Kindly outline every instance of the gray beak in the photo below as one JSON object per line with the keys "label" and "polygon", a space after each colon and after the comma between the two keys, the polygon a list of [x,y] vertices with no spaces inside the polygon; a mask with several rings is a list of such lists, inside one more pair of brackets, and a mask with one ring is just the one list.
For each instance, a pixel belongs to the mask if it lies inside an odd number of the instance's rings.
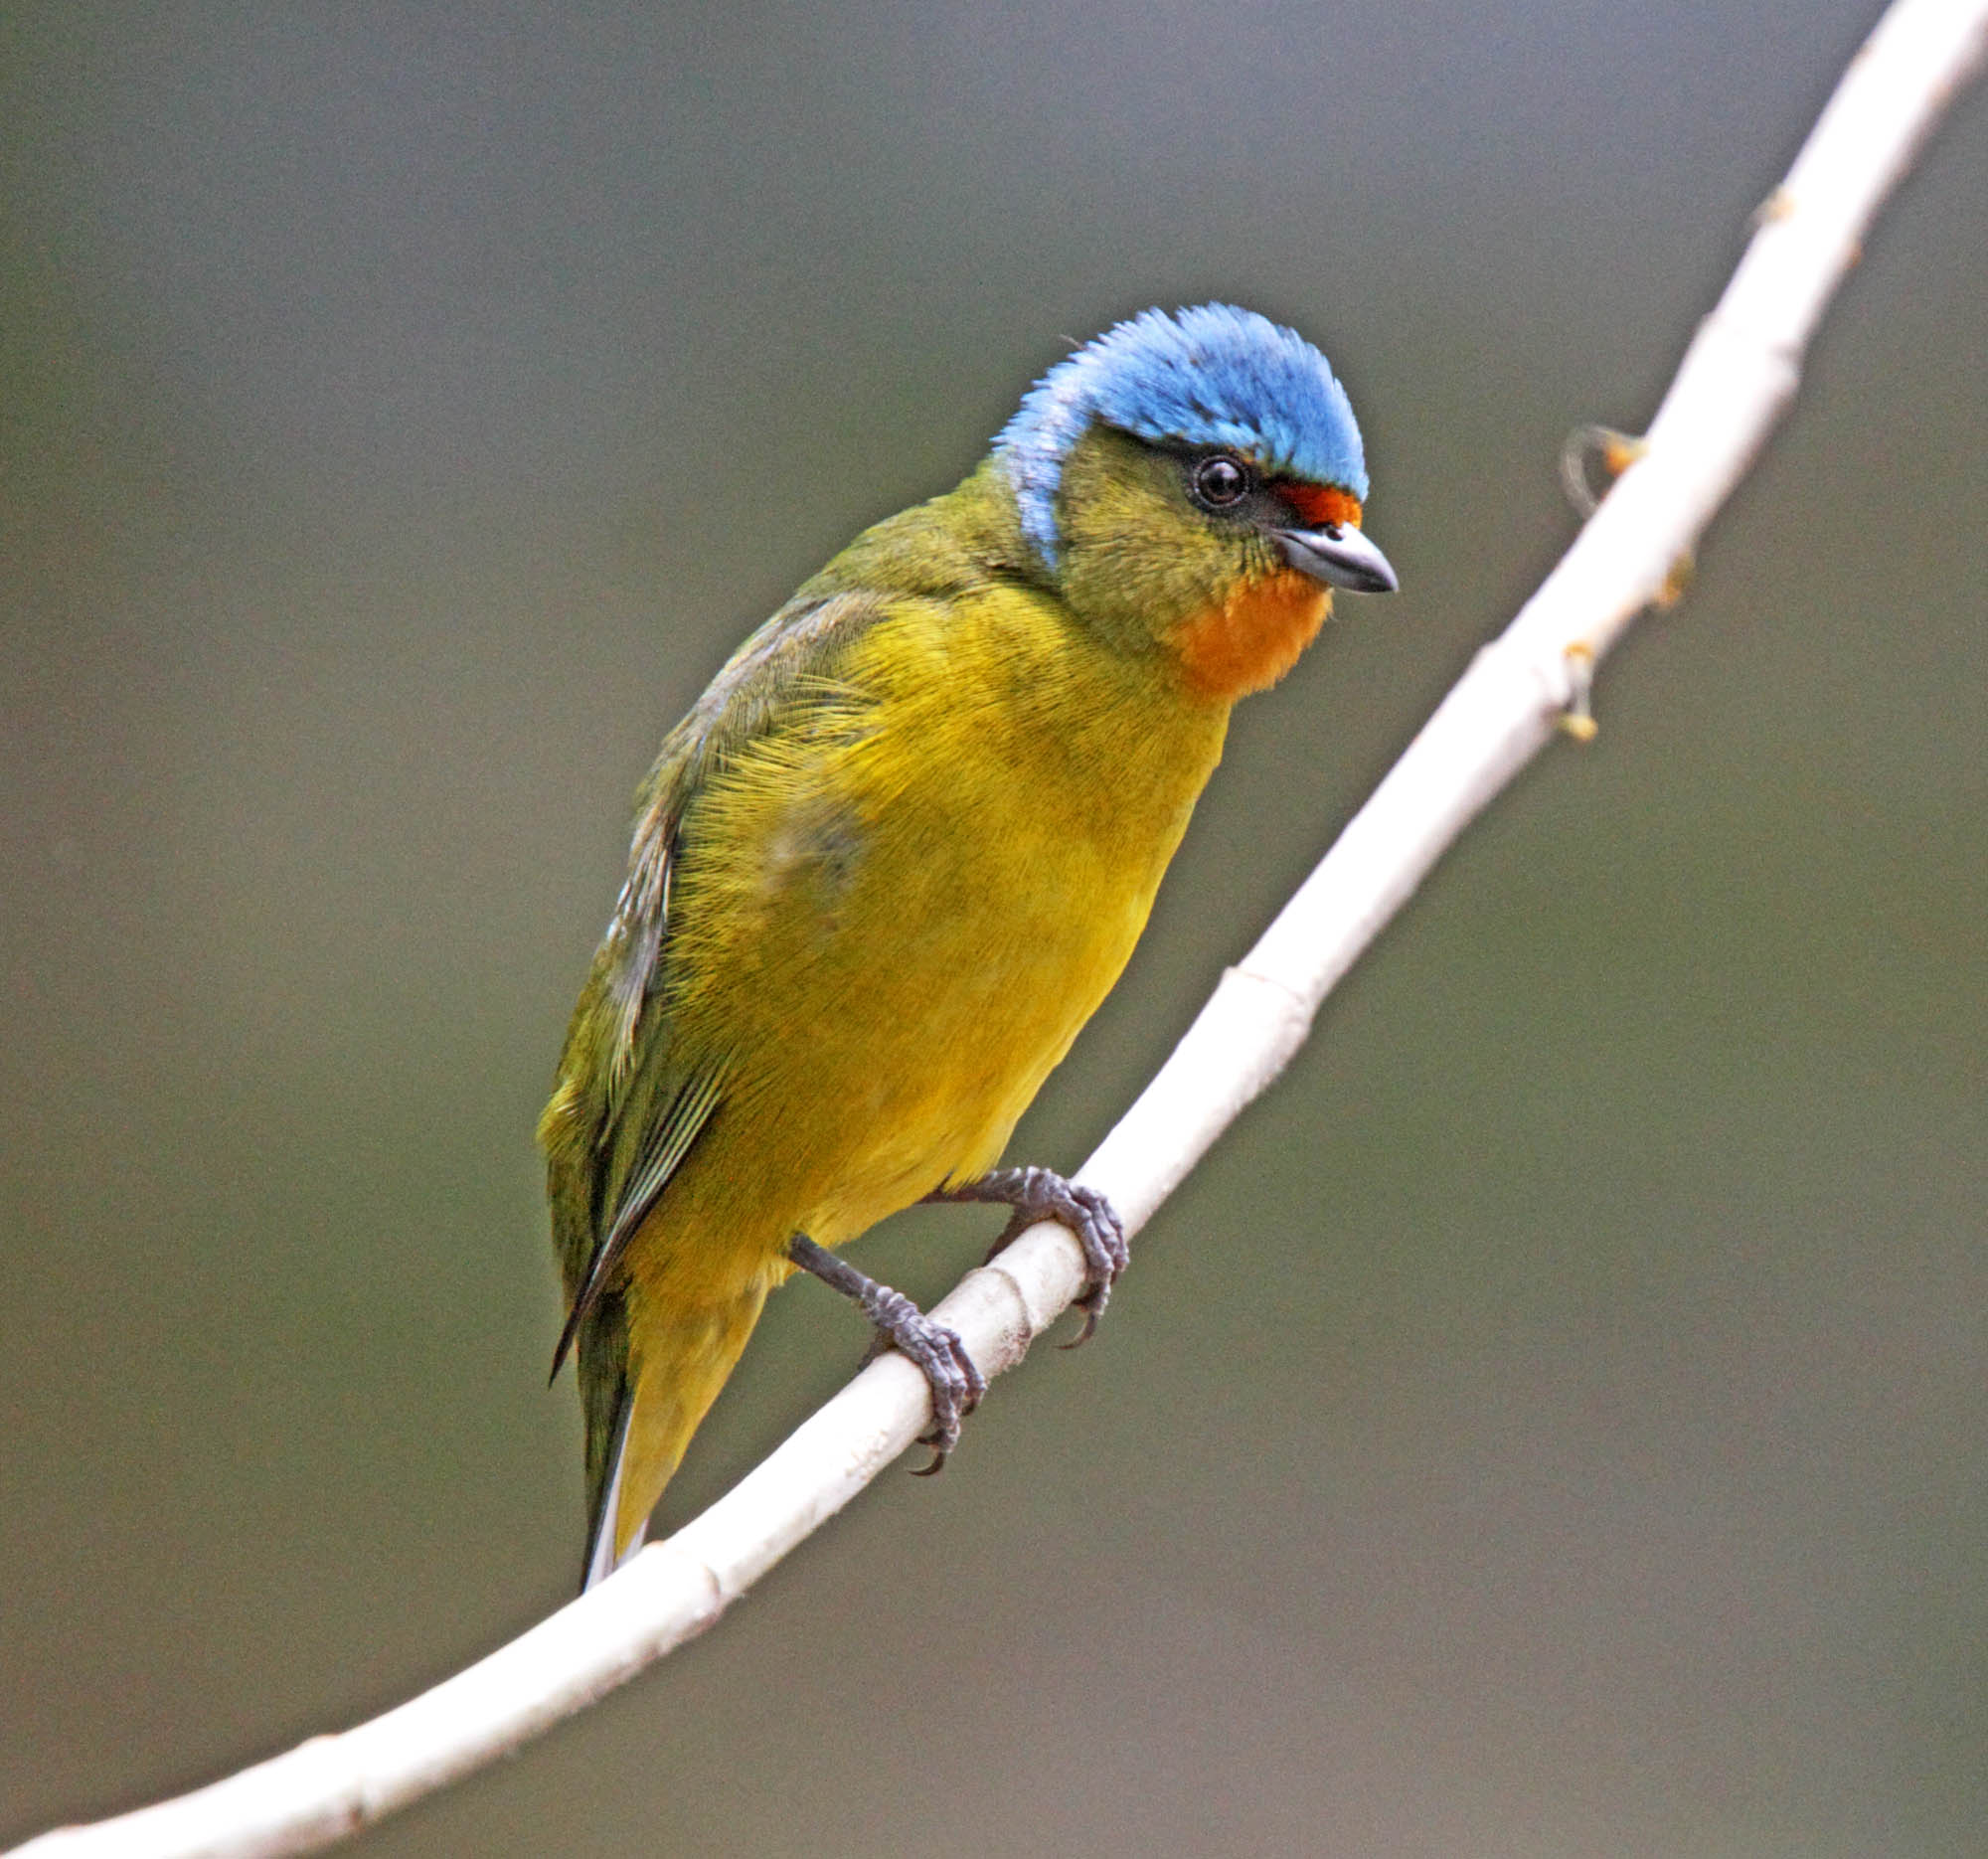
{"label": "gray beak", "polygon": [[1399,590],[1399,579],[1382,551],[1356,526],[1335,524],[1311,530],[1273,529],[1268,533],[1276,540],[1289,564],[1309,577],[1330,586],[1362,593],[1392,592]]}

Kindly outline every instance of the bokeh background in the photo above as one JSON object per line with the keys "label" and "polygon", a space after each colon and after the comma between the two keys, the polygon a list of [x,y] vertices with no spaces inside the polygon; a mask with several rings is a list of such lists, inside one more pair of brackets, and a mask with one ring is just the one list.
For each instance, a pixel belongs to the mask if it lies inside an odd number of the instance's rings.
{"label": "bokeh background", "polygon": [[[0,1836],[138,1803],[390,1705],[567,1598],[581,1530],[575,1398],[543,1383],[558,1316],[530,1132],[571,1001],[620,876],[629,795],[660,737],[740,636],[860,525],[953,482],[1067,343],[1146,305],[1228,296],[1294,322],[1327,348],[1361,410],[1398,599],[1356,601],[1280,690],[1247,706],[1132,969],[1017,1137],[1029,1160],[1077,1163],[1460,670],[1571,537],[1554,459],[1576,422],[1640,423],[1875,8],[1874,0],[1280,6],[114,6],[13,2],[0,15],[0,898],[6,1006],[0,1049]],[[1099,1340],[1001,1383],[942,1480],[889,1475],[709,1635],[578,1722],[359,1842],[365,1854],[1981,1854],[1988,1839],[1988,828],[1987,107],[1975,96],[1934,144],[1829,318],[1794,416],[1711,538],[1690,594],[1605,669],[1595,747],[1555,749],[1460,846],[1326,1010],[1312,1046],[1151,1226]],[[864,1340],[838,1300],[803,1284],[780,1296],[666,1504],[677,1521],[717,1494],[846,1376]],[[859,1262],[927,1297],[976,1258],[998,1215],[926,1209],[870,1238]]]}

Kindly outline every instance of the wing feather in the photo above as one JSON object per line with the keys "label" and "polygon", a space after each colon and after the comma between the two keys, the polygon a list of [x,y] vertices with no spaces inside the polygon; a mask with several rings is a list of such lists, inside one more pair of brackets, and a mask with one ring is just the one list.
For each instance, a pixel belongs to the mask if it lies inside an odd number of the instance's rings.
{"label": "wing feather", "polygon": [[555,1233],[571,1302],[555,1360],[555,1372],[631,1240],[722,1101],[729,1055],[686,1053],[672,1036],[669,996],[671,911],[685,815],[708,781],[746,746],[778,733],[796,708],[834,694],[833,661],[844,644],[882,614],[880,597],[861,591],[809,595],[805,591],[746,640],[667,739],[639,793],[628,873],[568,1034],[556,1090],[541,1124]]}
{"label": "wing feather", "polygon": [[610,1224],[598,1242],[575,1295],[555,1353],[553,1371],[556,1375],[582,1322],[608,1280],[612,1268],[720,1102],[723,1065],[710,1066],[683,1079],[663,1115],[650,1127],[639,1156],[621,1192]]}

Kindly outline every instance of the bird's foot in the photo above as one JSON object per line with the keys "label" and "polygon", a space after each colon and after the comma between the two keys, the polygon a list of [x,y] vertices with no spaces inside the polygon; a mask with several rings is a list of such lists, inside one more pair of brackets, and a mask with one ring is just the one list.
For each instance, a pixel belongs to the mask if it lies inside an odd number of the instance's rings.
{"label": "bird's foot", "polygon": [[987,1257],[990,1261],[1027,1227],[1049,1218],[1068,1228],[1079,1243],[1085,1262],[1085,1288],[1075,1302],[1084,1315],[1078,1335],[1062,1347],[1074,1349],[1089,1339],[1108,1303],[1112,1286],[1130,1259],[1122,1221],[1106,1195],[1038,1166],[994,1170],[972,1183],[934,1190],[923,1198],[930,1202],[1004,1203],[1014,1211]]}
{"label": "bird's foot", "polygon": [[959,1438],[962,1419],[973,1411],[986,1391],[986,1382],[956,1332],[926,1316],[911,1299],[865,1274],[801,1234],[789,1242],[788,1257],[794,1264],[852,1298],[875,1328],[880,1343],[896,1347],[922,1371],[930,1392],[933,1426],[918,1441],[933,1448],[931,1463],[916,1469],[916,1476],[938,1473]]}

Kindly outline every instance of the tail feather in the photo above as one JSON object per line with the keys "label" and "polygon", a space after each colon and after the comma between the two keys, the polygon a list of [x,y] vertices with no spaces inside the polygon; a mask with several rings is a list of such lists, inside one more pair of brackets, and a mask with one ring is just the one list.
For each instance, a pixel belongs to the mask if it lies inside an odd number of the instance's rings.
{"label": "tail feather", "polygon": [[647,1521],[645,1516],[625,1545],[617,1543],[617,1532],[608,1522],[618,1514],[626,1459],[627,1424],[633,1407],[623,1382],[610,1457],[612,1469],[603,1493],[591,1504],[581,1593],[601,1581],[640,1547],[646,1535]]}
{"label": "tail feather", "polygon": [[711,1404],[729,1377],[764,1305],[765,1285],[756,1281],[726,1302],[644,1308],[631,1323],[624,1291],[605,1294],[590,1308],[579,1332],[579,1376],[585,1419],[588,1525],[582,1592],[607,1576],[642,1545],[649,1515]]}
{"label": "tail feather", "polygon": [[577,1367],[585,1434],[584,1460],[588,1525],[583,1565],[582,1592],[609,1574],[619,1562],[623,1545],[610,1521],[619,1511],[634,1391],[629,1370],[627,1313],[623,1293],[618,1290],[596,1300],[580,1331]]}

